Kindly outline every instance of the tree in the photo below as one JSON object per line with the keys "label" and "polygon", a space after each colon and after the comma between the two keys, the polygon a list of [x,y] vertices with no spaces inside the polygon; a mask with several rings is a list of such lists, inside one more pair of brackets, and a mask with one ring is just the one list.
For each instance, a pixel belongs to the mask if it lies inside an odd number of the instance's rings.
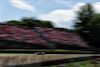
{"label": "tree", "polygon": [[24,25],[29,27],[32,28],[34,27],[36,22],[34,22],[35,19],[31,17],[32,18],[28,17],[24,17],[20,20],[26,24]]}
{"label": "tree", "polygon": [[91,16],[92,17],[94,13],[93,8],[91,4],[87,4],[85,5],[81,7],[80,6],[80,11],[77,11],[77,21],[79,22],[76,22],[75,27],[76,28],[79,30],[84,28],[87,27],[86,25],[89,20],[91,20]]}
{"label": "tree", "polygon": [[85,41],[89,42],[90,45],[91,40],[90,42],[91,38],[89,38],[89,34],[90,30],[89,28],[90,28],[88,25],[88,23],[92,18],[95,13],[91,4],[87,3],[89,4],[83,5],[85,6],[80,7],[80,11],[77,12],[77,21],[75,25],[76,32],[79,33],[80,37],[81,35]]}
{"label": "tree", "polygon": [[53,28],[53,26],[50,21],[46,21],[40,20],[30,17],[24,17],[19,21],[14,20],[10,21],[7,21],[7,24],[12,25],[18,26],[22,26],[30,28],[33,28],[35,26],[42,26],[49,27]]}
{"label": "tree", "polygon": [[88,36],[88,40],[89,40],[91,45],[95,46],[100,48],[100,14],[94,14],[92,18],[91,17],[91,21],[90,19],[87,24],[88,28],[88,29],[90,32]]}
{"label": "tree", "polygon": [[25,17],[21,19],[21,21],[26,23],[29,27],[36,26],[41,26],[50,27],[54,28],[53,27],[50,21],[46,21],[40,20],[33,18],[31,18]]}
{"label": "tree", "polygon": [[25,23],[21,21],[11,20],[13,21],[7,21],[6,24],[11,25],[18,26],[22,26],[20,25]]}
{"label": "tree", "polygon": [[47,27],[53,28],[53,26],[50,21],[41,21],[43,22],[39,24],[39,25]]}

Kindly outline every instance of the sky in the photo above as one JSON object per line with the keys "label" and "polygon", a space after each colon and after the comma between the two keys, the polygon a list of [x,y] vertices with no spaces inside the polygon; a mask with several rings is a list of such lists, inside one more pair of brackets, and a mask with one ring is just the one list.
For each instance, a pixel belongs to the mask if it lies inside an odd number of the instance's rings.
{"label": "sky", "polygon": [[82,6],[86,4],[87,3],[91,3],[94,8],[95,12],[100,13],[100,4],[99,0],[0,0],[0,23],[7,21],[14,20],[19,20],[23,17],[34,17],[41,20],[52,21],[52,25],[53,23],[54,27],[63,28],[74,29],[73,25],[75,24],[74,20],[76,19],[75,17],[77,16],[75,12],[79,10],[80,6]]}

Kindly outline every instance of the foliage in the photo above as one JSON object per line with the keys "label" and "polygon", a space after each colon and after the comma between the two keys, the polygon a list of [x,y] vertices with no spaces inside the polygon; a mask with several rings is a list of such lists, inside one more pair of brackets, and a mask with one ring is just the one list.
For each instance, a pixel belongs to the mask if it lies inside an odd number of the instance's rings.
{"label": "foliage", "polygon": [[88,35],[88,40],[90,41],[91,45],[96,45],[94,46],[100,47],[99,43],[100,45],[99,39],[100,41],[100,14],[94,14],[91,20],[87,23],[88,29],[90,32]]}
{"label": "foliage", "polygon": [[19,21],[14,20],[5,22],[10,25],[18,26],[22,26],[30,28],[33,28],[35,26],[40,26],[49,27],[53,28],[53,26],[50,21],[46,21],[40,20],[33,18],[28,17],[24,17]]}
{"label": "foliage", "polygon": [[86,24],[87,24],[90,19],[91,21],[91,17],[92,17],[94,13],[93,8],[91,4],[87,4],[83,6],[80,8],[80,11],[77,11],[77,20],[75,21],[77,21],[75,25],[75,28],[79,30],[84,29],[86,27],[87,28]]}
{"label": "foliage", "polygon": [[[99,39],[100,41],[100,34],[99,36],[100,32],[100,14],[96,14],[93,10],[93,7],[89,4],[84,5],[86,6],[81,7],[80,11],[78,11],[77,16],[78,14],[77,21],[81,21],[80,22],[76,22],[75,26],[76,30],[84,39],[84,40],[88,42],[88,44],[90,44],[92,46],[98,47],[99,48],[100,47],[99,43],[100,45]],[[84,13],[85,12],[87,13]]]}

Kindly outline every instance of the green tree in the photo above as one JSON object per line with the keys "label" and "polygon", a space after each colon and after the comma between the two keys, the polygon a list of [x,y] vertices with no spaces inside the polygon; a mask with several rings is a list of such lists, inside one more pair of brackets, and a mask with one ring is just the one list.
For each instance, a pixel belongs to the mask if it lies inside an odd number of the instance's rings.
{"label": "green tree", "polygon": [[32,18],[28,17],[24,17],[20,20],[25,23],[24,25],[29,27],[32,28],[33,28],[33,25],[34,27],[36,22],[34,21],[35,19],[31,17]]}
{"label": "green tree", "polygon": [[91,45],[95,46],[100,48],[100,14],[94,14],[92,18],[91,17],[91,21],[90,19],[88,23],[87,22],[88,29],[90,32],[88,35],[88,40],[89,40]]}
{"label": "green tree", "polygon": [[21,21],[26,23],[29,27],[38,26],[39,26],[52,27],[53,29],[53,27],[50,21],[45,21],[32,18],[25,17],[21,19]]}
{"label": "green tree", "polygon": [[92,15],[93,17],[94,12],[93,8],[91,4],[87,4],[85,5],[81,7],[80,6],[80,11],[77,11],[77,20],[75,21],[77,21],[75,25],[75,28],[79,30],[80,30],[87,27],[86,25],[89,20],[91,20]]}
{"label": "green tree", "polygon": [[37,18],[28,17],[24,17],[19,21],[14,20],[5,22],[10,25],[21,26],[28,27],[29,28],[33,28],[35,26],[42,26],[49,27],[53,28],[53,26],[50,21],[46,21],[35,19]]}
{"label": "green tree", "polygon": [[26,24],[24,22],[20,21],[13,20],[11,21],[7,21],[6,24],[11,25],[17,26],[21,26],[21,24]]}
{"label": "green tree", "polygon": [[91,4],[87,3],[89,4],[83,5],[85,6],[80,7],[80,9],[77,13],[77,19],[75,25],[76,32],[79,33],[80,37],[81,35],[85,41],[89,42],[89,43],[91,46],[90,42],[91,38],[89,38],[89,34],[90,30],[89,31],[90,26],[89,28],[88,23],[92,18],[95,13]]}

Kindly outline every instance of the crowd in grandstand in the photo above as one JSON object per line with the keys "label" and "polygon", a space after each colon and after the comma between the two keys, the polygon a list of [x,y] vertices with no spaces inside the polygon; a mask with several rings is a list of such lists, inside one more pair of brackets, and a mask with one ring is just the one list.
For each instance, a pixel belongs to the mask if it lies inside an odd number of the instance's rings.
{"label": "crowd in grandstand", "polygon": [[[38,33],[36,33],[34,29],[29,29],[21,28],[14,26],[4,25],[0,24],[0,38],[2,39],[11,40],[24,42],[28,43],[39,44],[48,44],[44,39],[43,41],[42,37],[40,37]],[[43,35],[51,42],[59,43],[63,44],[72,45],[76,45],[84,47],[88,47],[87,43],[83,41],[81,37],[72,33],[67,32],[63,31],[55,30],[51,28],[36,27],[42,34]]]}
{"label": "crowd in grandstand", "polygon": [[19,28],[15,26],[1,25],[0,26],[0,38],[2,39],[11,40],[24,42],[28,43],[41,44],[47,44],[47,42],[40,37],[32,28],[32,30],[30,29]]}
{"label": "crowd in grandstand", "polygon": [[37,27],[48,39],[49,40],[52,42],[60,43],[65,44],[72,45],[76,45],[84,47],[88,47],[87,43],[83,41],[81,37],[77,35],[76,35],[73,33],[71,33],[63,31],[55,30],[51,28],[52,29],[49,28]]}

